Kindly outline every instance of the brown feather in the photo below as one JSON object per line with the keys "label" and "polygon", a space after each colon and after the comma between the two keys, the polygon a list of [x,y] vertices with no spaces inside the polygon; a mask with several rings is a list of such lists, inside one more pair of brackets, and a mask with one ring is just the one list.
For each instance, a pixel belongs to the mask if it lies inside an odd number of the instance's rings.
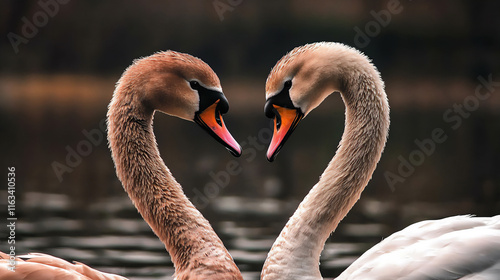
{"label": "brown feather", "polygon": [[[160,156],[152,129],[153,114],[157,110],[192,121],[199,106],[199,98],[189,86],[189,81],[196,80],[207,87],[221,90],[219,79],[210,67],[201,60],[189,55],[171,51],[165,51],[135,61],[124,73],[118,82],[108,112],[108,138],[117,174],[129,196],[140,213],[163,243],[170,254],[176,269],[176,280],[198,279],[243,280],[241,274],[230,255],[208,222],[186,197],[181,188],[164,163]],[[32,254],[27,256],[27,262],[17,258],[17,265],[14,272],[8,270],[9,255],[0,252],[0,279],[5,280],[123,280],[123,277],[100,272],[80,263],[73,264],[52,256],[43,254]]]}
{"label": "brown feather", "polygon": [[158,110],[187,119],[197,110],[198,101],[186,81],[194,78],[207,86],[220,88],[219,80],[210,67],[200,60],[189,55],[172,52],[164,52],[136,61],[125,72],[118,83],[108,113],[108,138],[118,176],[137,209],[166,247],[172,258],[176,269],[176,279],[242,279],[241,275],[228,252],[208,222],[186,197],[181,188],[164,163],[160,156],[152,129],[153,113]]}

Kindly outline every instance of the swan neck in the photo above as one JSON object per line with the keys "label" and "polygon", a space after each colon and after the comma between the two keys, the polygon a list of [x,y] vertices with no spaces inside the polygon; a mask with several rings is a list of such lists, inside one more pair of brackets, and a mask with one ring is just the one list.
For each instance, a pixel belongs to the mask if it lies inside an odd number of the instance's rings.
{"label": "swan neck", "polygon": [[119,92],[115,92],[108,114],[108,138],[118,177],[122,183],[125,190],[144,219],[163,243],[169,253],[176,268],[177,279],[186,279],[181,276],[188,271],[192,273],[224,268],[236,275],[240,273],[220,240],[208,222],[186,197],[182,189],[160,157],[152,127],[154,111],[138,101],[134,101],[129,95]]}
{"label": "swan neck", "polygon": [[350,78],[341,93],[346,109],[345,126],[343,135],[336,153],[321,176],[317,185],[311,192],[311,198],[308,203],[320,205],[319,214],[316,222],[324,227],[322,239],[326,240],[331,232],[335,230],[339,222],[343,219],[359,198],[362,192],[370,180],[383,151],[388,133],[389,123],[389,107],[383,85],[377,72],[372,74],[366,73],[359,73],[355,76]]}
{"label": "swan neck", "polygon": [[345,129],[336,153],[321,176],[319,182],[313,187],[292,216],[274,244],[264,266],[263,275],[270,277],[262,279],[287,279],[285,278],[273,278],[272,274],[279,270],[279,266],[287,267],[300,275],[301,279],[322,279],[318,266],[320,254],[327,239],[358,199],[370,179],[379,160],[385,144],[389,125],[389,109],[383,83],[374,67],[371,71],[358,73],[343,79],[343,87],[340,91],[346,107]]}

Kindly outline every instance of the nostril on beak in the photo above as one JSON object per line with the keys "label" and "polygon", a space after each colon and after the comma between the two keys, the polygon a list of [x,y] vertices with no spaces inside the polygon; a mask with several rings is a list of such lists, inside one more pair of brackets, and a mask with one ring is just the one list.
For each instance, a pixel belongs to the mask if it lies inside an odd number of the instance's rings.
{"label": "nostril on beak", "polygon": [[221,114],[218,110],[216,110],[215,115],[215,119],[218,125],[222,127]]}
{"label": "nostril on beak", "polygon": [[275,113],[276,125],[276,130],[279,131],[281,127],[281,118],[280,114],[278,114],[276,109],[274,109]]}

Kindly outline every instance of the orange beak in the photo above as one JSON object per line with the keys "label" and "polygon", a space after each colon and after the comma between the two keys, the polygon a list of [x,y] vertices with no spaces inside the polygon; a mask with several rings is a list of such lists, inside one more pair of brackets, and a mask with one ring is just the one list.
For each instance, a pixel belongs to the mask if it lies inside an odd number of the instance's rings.
{"label": "orange beak", "polygon": [[297,109],[291,109],[279,106],[272,104],[275,111],[274,122],[274,126],[273,137],[269,146],[267,153],[267,157],[268,161],[272,162],[275,158],[286,141],[298,124],[304,115]]}
{"label": "orange beak", "polygon": [[195,114],[194,121],[209,133],[213,137],[227,148],[232,155],[239,157],[242,152],[241,147],[238,143],[233,137],[227,129],[225,125],[221,114],[217,106],[220,100],[219,98],[215,103],[210,106],[203,111]]}

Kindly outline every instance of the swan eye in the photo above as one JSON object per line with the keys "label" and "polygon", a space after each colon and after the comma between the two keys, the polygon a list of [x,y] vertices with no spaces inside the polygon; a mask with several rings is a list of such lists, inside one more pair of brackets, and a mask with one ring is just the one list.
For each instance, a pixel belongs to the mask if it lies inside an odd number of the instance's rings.
{"label": "swan eye", "polygon": [[189,82],[192,89],[197,90],[200,86],[199,82],[197,81],[191,81]]}

